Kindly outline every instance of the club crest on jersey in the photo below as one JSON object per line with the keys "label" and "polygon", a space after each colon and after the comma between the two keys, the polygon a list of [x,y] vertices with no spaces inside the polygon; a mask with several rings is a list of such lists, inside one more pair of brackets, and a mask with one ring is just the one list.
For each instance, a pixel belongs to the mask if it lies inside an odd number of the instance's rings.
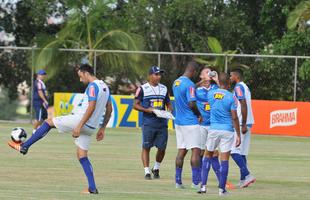
{"label": "club crest on jersey", "polygon": [[174,86],[176,87],[180,85],[181,81],[177,80],[174,82]]}
{"label": "club crest on jersey", "polygon": [[191,98],[195,98],[195,89],[192,87],[190,87],[190,96]]}
{"label": "club crest on jersey", "polygon": [[209,103],[205,103],[204,108],[205,111],[209,111],[210,109],[210,104]]}
{"label": "club crest on jersey", "polygon": [[215,100],[216,99],[222,100],[223,99],[225,95],[222,93],[215,93],[214,96]]}
{"label": "club crest on jersey", "polygon": [[95,90],[94,86],[90,86],[89,91],[89,96],[91,97],[95,97]]}
{"label": "club crest on jersey", "polygon": [[237,86],[236,88],[236,92],[237,96],[241,97],[242,95],[243,97],[243,93],[240,87],[241,86]]}

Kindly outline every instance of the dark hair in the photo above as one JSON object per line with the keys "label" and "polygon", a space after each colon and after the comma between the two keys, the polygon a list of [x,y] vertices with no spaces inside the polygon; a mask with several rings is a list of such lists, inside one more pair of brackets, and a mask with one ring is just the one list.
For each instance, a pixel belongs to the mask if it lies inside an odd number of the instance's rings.
{"label": "dark hair", "polygon": [[[218,70],[214,69],[216,68],[210,65],[205,65],[200,72],[201,72],[206,69],[208,69],[212,71],[216,71],[217,73],[218,74],[219,74]],[[212,78],[211,80],[211,84],[217,84]]]}
{"label": "dark hair", "polygon": [[186,67],[186,71],[198,71],[199,70],[199,66],[197,62],[195,61],[191,61],[189,62],[188,62]]}
{"label": "dark hair", "polygon": [[80,64],[79,71],[83,72],[87,72],[91,75],[94,75],[94,68],[88,64],[82,64],[81,66]]}
{"label": "dark hair", "polygon": [[220,85],[228,86],[230,82],[230,78],[229,74],[221,72],[219,75],[219,81]]}
{"label": "dark hair", "polygon": [[243,77],[243,71],[239,68],[235,68],[237,69],[232,69],[231,72],[235,73],[239,78],[240,79],[244,78]]}

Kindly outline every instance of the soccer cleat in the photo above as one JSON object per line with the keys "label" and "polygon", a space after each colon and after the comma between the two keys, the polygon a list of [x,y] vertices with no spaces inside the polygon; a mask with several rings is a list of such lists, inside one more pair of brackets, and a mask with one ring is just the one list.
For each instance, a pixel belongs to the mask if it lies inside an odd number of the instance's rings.
{"label": "soccer cleat", "polygon": [[27,148],[21,146],[22,143],[17,143],[13,141],[9,141],[8,144],[10,147],[18,151],[24,155],[27,154],[28,150]]}
{"label": "soccer cleat", "polygon": [[153,178],[155,179],[159,179],[160,177],[159,173],[159,169],[153,169],[151,170],[153,174]]}
{"label": "soccer cleat", "polygon": [[226,184],[225,188],[226,187],[228,189],[235,189],[235,187],[232,183],[227,181]]}
{"label": "soccer cleat", "polygon": [[229,194],[227,191],[220,188],[219,189],[219,196],[228,196]]}
{"label": "soccer cleat", "polygon": [[242,188],[240,187],[244,184],[244,180],[240,180],[238,184],[237,183],[237,187]]}
{"label": "soccer cleat", "polygon": [[175,189],[185,189],[185,186],[181,183],[182,184],[176,183],[175,187],[177,188]]}
{"label": "soccer cleat", "polygon": [[198,190],[200,190],[200,187],[198,183],[197,185],[193,183],[191,184],[191,188],[197,191]]}
{"label": "soccer cleat", "polygon": [[145,180],[152,180],[151,174],[150,175],[149,173],[145,174],[145,178],[144,176]]}
{"label": "soccer cleat", "polygon": [[206,194],[207,191],[206,186],[201,186],[201,187],[197,193],[200,194]]}
{"label": "soccer cleat", "polygon": [[246,177],[242,185],[241,184],[241,188],[243,188],[248,187],[248,186],[256,181],[256,178],[250,174],[247,176]]}
{"label": "soccer cleat", "polygon": [[85,189],[80,193],[85,194],[99,194],[98,190],[97,189],[93,190],[93,191],[88,188]]}

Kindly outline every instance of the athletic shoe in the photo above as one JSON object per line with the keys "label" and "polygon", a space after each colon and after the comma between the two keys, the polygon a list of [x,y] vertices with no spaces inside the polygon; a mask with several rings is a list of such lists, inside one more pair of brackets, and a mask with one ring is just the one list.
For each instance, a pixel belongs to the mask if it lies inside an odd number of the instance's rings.
{"label": "athletic shoe", "polygon": [[85,194],[99,194],[98,190],[97,189],[93,190],[93,191],[88,188],[85,189],[80,193]]}
{"label": "athletic shoe", "polygon": [[242,188],[240,187],[244,184],[244,180],[240,180],[238,184],[237,183],[237,187]]}
{"label": "athletic shoe", "polygon": [[235,189],[235,187],[232,183],[227,181],[226,184],[225,188],[226,187],[228,189]]}
{"label": "athletic shoe", "polygon": [[198,183],[197,185],[193,183],[191,184],[191,188],[197,191],[198,190],[200,190],[200,187]]}
{"label": "athletic shoe", "polygon": [[185,186],[181,183],[182,184],[176,183],[175,187],[177,188],[175,189],[185,189]]}
{"label": "athletic shoe", "polygon": [[241,184],[241,188],[243,188],[248,187],[248,186],[256,181],[256,178],[250,174],[247,176],[246,176],[244,181],[242,185]]}
{"label": "athletic shoe", "polygon": [[220,188],[219,189],[219,196],[228,196],[229,194],[227,191]]}
{"label": "athletic shoe", "polygon": [[159,169],[153,169],[151,170],[152,172],[154,180],[155,179],[159,179],[160,177],[159,173]]}
{"label": "athletic shoe", "polygon": [[207,190],[205,185],[204,187],[201,187],[197,193],[200,194],[206,194]]}
{"label": "athletic shoe", "polygon": [[27,154],[28,150],[27,148],[21,146],[22,143],[17,143],[13,141],[9,141],[8,144],[10,147],[18,151],[24,155]]}
{"label": "athletic shoe", "polygon": [[149,173],[145,174],[145,178],[144,176],[145,180],[152,180],[151,174],[150,175]]}

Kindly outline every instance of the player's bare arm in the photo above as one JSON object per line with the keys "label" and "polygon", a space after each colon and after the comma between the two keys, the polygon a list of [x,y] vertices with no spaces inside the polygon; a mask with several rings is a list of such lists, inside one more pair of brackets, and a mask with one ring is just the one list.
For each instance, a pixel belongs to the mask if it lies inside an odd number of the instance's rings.
{"label": "player's bare arm", "polygon": [[134,109],[138,111],[149,113],[152,113],[154,109],[155,108],[149,107],[150,108],[145,108],[142,106],[141,105],[141,101],[139,99],[135,99],[134,102]]}
{"label": "player's bare arm", "polygon": [[38,90],[38,94],[41,99],[42,99],[45,104],[48,104],[48,102],[45,97],[42,90]]}
{"label": "player's bare arm", "polygon": [[242,122],[242,131],[241,129],[242,134],[245,134],[247,131],[247,124],[246,126],[247,118],[247,104],[245,99],[241,99],[243,100],[239,100],[241,106]]}
{"label": "player's bare arm", "polygon": [[76,128],[74,128],[72,136],[75,138],[79,137],[80,136],[80,132],[82,128],[92,115],[95,109],[96,105],[96,101],[89,101],[89,104],[87,109],[80,122]]}
{"label": "player's bare arm", "polygon": [[112,110],[112,104],[110,100],[109,102],[107,102],[105,115],[104,118],[103,123],[101,127],[98,131],[96,137],[97,141],[100,141],[104,139],[105,133],[105,129],[110,119],[113,108]]}
{"label": "player's bare arm", "polygon": [[240,128],[239,121],[238,117],[237,112],[236,110],[231,110],[231,113],[234,127],[237,134],[236,145],[235,143],[236,147],[240,146],[241,142],[240,135]]}
{"label": "player's bare arm", "polygon": [[201,114],[200,111],[199,111],[195,101],[191,101],[189,104],[189,106],[193,112],[197,117],[199,120],[200,123],[202,120]]}

